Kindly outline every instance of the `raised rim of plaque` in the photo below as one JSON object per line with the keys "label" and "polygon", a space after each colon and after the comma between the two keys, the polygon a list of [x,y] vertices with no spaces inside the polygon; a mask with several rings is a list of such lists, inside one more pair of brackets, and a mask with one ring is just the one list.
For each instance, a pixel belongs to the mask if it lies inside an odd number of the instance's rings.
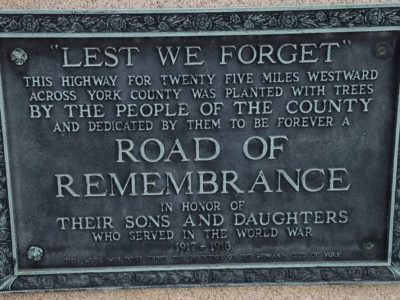
{"label": "raised rim of plaque", "polygon": [[[399,25],[393,20],[389,22],[384,22],[372,20],[367,20],[361,24],[355,24],[351,21],[347,22],[346,21],[335,24],[314,24],[304,27],[299,24],[287,26],[283,24],[274,25],[263,28],[248,28],[245,26],[227,29],[215,30],[198,27],[185,30],[164,29],[148,30],[145,29],[132,31],[128,30],[74,30],[55,31],[47,30],[11,30],[5,31],[0,28],[0,37],[14,38],[29,37],[38,37],[44,35],[45,38],[60,37],[92,37],[96,36],[107,37],[118,37],[127,35],[137,37],[150,37],[187,36],[185,35],[196,36],[249,35],[267,35],[280,34],[283,30],[285,34],[316,33],[331,33],[385,31],[399,31]],[[286,5],[279,5],[268,7],[236,7],[224,8],[220,7],[210,8],[198,8],[200,7],[189,8],[169,7],[164,9],[160,8],[114,9],[38,9],[5,9],[0,11],[0,16],[13,15],[30,15],[37,16],[72,15],[76,16],[87,15],[122,15],[120,16],[133,15],[137,16],[146,15],[169,15],[177,13],[183,15],[192,16],[218,14],[223,14],[272,13],[280,14],[287,13],[313,13],[319,11],[334,12],[358,10],[365,14],[371,11],[392,9],[396,10],[400,8],[400,3],[363,3],[361,4],[338,4],[326,5],[314,4],[290,6]]]}
{"label": "raised rim of plaque", "polygon": [[[193,28],[183,31],[174,29],[162,30],[141,29],[136,31],[122,30],[96,30],[86,29],[75,32],[69,27],[60,32],[55,32],[48,28],[44,30],[40,27],[34,30],[26,30],[22,28],[6,32],[0,22],[0,38],[60,38],[64,37],[75,38],[87,38],[150,37],[217,36],[231,35],[252,35],[305,34],[379,32],[390,31],[400,33],[400,4],[387,4],[325,5],[298,6],[294,7],[287,6],[242,8],[242,7],[225,9],[215,8],[206,9],[196,8],[139,9],[107,10],[103,9],[89,10],[9,10],[0,11],[0,20],[11,15],[19,16],[28,15],[53,17],[57,15],[103,15],[107,16],[116,15],[122,16],[129,15],[139,16],[152,14],[157,15],[184,14],[193,18],[202,14],[224,14],[271,13],[281,14],[289,12],[294,13],[314,13],[318,11],[324,11],[328,13],[358,10],[365,14],[369,11],[378,10],[382,12],[389,11],[397,16],[390,21],[367,20],[361,24],[357,24],[342,22],[338,25],[317,23],[305,26],[300,25],[292,26],[279,25],[262,29],[257,27],[247,28],[243,27],[226,30],[211,30],[207,28]],[[393,152],[392,177],[390,199],[390,215],[388,235],[388,261],[365,262],[361,261],[332,262],[266,263],[226,263],[218,264],[156,265],[124,267],[96,267],[60,268],[35,270],[31,269],[19,269],[17,259],[16,234],[14,226],[12,187],[11,180],[7,180],[8,198],[7,202],[10,208],[11,245],[14,260],[11,273],[5,277],[13,276],[13,282],[19,275],[45,275],[81,273],[147,272],[156,271],[205,271],[218,270],[222,272],[232,270],[243,270],[301,268],[326,269],[328,273],[336,268],[349,268],[365,267],[365,272],[381,267],[393,274],[393,279],[384,281],[394,281],[400,279],[400,257],[393,258],[393,239],[400,244],[400,236],[394,236],[395,211],[396,193],[397,183],[400,122],[399,86],[396,88],[397,99],[393,99],[397,107],[397,111],[392,125],[395,129],[394,143]],[[3,86],[0,91],[1,118],[2,122],[6,177],[11,179],[8,154],[10,150],[7,141],[7,127],[4,109]],[[205,282],[200,280],[189,284],[178,280],[178,284],[182,285],[213,284],[236,284],[245,283],[245,279],[241,282],[213,281],[208,280]],[[338,282],[351,281],[348,276],[334,275],[330,281]],[[291,283],[312,283],[326,281],[323,277],[317,276],[315,281],[304,281],[297,279]],[[278,281],[266,279],[255,283],[282,283],[290,280]],[[367,278],[371,282],[381,282],[374,274]],[[0,285],[0,290],[8,288]],[[159,283],[158,285],[168,285],[168,283]],[[400,255],[398,249],[395,254]],[[143,283],[137,286],[142,287]]]}

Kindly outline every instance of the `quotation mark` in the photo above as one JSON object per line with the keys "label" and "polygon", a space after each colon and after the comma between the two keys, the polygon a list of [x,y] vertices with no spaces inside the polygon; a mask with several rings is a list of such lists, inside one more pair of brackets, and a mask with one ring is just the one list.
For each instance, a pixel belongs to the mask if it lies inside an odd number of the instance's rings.
{"label": "quotation mark", "polygon": [[344,40],[341,42],[345,45],[351,45],[351,40]]}

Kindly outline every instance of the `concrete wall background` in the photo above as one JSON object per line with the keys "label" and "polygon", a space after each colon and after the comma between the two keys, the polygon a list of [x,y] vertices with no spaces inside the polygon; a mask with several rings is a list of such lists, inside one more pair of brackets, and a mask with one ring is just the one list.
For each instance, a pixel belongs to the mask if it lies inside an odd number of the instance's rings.
{"label": "concrete wall background", "polygon": [[1,9],[99,9],[108,8],[106,9],[147,8],[188,7],[197,7],[199,8],[214,7],[224,8],[229,7],[253,7],[262,6],[266,7],[279,5],[283,6],[296,5],[335,4],[366,3],[397,3],[400,1],[382,0],[377,0],[373,1],[369,0],[321,0],[317,1],[307,0],[71,0],[67,1],[59,0],[0,0],[0,5]]}
{"label": "concrete wall background", "polygon": [[[9,300],[42,300],[62,300],[71,299],[94,300],[107,300],[148,299],[173,300],[194,299],[198,300],[207,299],[213,300],[228,299],[264,299],[289,300],[300,299],[304,300],[315,299],[400,299],[400,285],[353,285],[321,285],[299,286],[260,286],[197,288],[168,288],[101,291],[73,291],[37,293],[22,293],[1,295],[0,299]],[[321,0],[317,2],[309,0],[141,0],[20,0],[0,0],[0,9],[121,9],[191,7],[205,8],[210,7],[224,8],[231,7],[256,7],[261,6],[266,7],[280,5],[288,6],[293,5],[338,4],[348,4],[352,2],[344,0]],[[379,1],[357,0],[357,3],[399,3],[396,1]]]}

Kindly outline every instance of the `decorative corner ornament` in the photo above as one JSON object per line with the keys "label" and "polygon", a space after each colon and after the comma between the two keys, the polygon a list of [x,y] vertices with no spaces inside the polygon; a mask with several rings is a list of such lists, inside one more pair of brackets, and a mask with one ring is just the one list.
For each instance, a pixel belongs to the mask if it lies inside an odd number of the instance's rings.
{"label": "decorative corner ornament", "polygon": [[30,260],[37,262],[41,260],[43,256],[43,249],[39,248],[41,247],[34,246],[32,246],[28,249],[27,258]]}
{"label": "decorative corner ornament", "polygon": [[21,48],[17,48],[13,50],[10,55],[10,58],[15,64],[19,66],[25,64],[28,58],[28,54],[22,49]]}

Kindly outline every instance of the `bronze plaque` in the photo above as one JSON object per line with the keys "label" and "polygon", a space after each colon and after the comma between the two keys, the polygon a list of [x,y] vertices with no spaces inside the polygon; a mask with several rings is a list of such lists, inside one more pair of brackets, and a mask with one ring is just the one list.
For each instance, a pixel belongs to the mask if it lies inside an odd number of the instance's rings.
{"label": "bronze plaque", "polygon": [[382,6],[377,8],[322,8],[293,10],[191,11],[79,13],[60,12],[2,13],[0,17],[2,143],[1,246],[1,289],[10,291],[45,289],[288,282],[396,281],[400,273],[397,193],[399,40],[400,8]]}

